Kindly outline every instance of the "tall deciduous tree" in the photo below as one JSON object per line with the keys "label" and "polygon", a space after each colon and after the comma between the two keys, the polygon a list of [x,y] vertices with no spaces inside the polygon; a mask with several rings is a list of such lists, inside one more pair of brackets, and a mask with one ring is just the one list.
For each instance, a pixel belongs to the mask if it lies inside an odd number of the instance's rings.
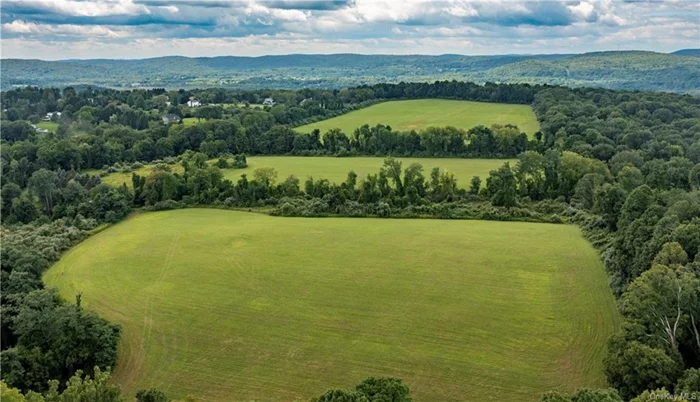
{"label": "tall deciduous tree", "polygon": [[381,170],[384,175],[392,181],[396,189],[397,194],[402,195],[404,194],[402,178],[401,179],[402,167],[402,162],[390,157],[385,159]]}
{"label": "tall deciduous tree", "polygon": [[507,161],[501,168],[491,171],[486,183],[487,193],[491,196],[491,200],[494,206],[512,207],[516,205],[516,184],[515,177],[509,163]]}
{"label": "tall deciduous tree", "polygon": [[57,186],[58,178],[56,172],[45,169],[41,169],[33,173],[29,181],[29,188],[37,195],[44,205],[46,215],[51,215],[53,207],[53,193]]}

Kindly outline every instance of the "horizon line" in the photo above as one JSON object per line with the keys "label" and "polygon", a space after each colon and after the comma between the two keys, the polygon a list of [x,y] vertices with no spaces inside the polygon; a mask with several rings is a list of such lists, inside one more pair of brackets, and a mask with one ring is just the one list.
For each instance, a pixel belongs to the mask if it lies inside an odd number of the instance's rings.
{"label": "horizon line", "polygon": [[145,60],[178,57],[192,59],[208,59],[228,57],[248,58],[249,59],[269,57],[310,56],[334,56],[345,55],[368,56],[400,56],[409,57],[413,56],[432,57],[457,56],[458,57],[488,57],[511,56],[535,56],[580,55],[602,53],[609,53],[640,52],[664,54],[670,55],[680,51],[693,50],[700,52],[700,48],[682,48],[677,50],[669,52],[663,52],[651,50],[635,49],[627,49],[623,50],[619,49],[601,50],[577,53],[562,53],[558,52],[550,53],[508,53],[486,54],[470,54],[450,53],[436,54],[414,53],[403,54],[391,53],[368,53],[350,52],[328,53],[298,53],[276,54],[269,54],[254,56],[234,55],[234,54],[210,56],[188,56],[180,54],[175,54],[160,56],[133,58],[124,57],[122,58],[76,58],[54,59],[25,58],[13,57],[0,57],[0,60],[13,60],[36,61],[54,62],[67,61],[79,61],[102,60],[118,61],[139,60]]}

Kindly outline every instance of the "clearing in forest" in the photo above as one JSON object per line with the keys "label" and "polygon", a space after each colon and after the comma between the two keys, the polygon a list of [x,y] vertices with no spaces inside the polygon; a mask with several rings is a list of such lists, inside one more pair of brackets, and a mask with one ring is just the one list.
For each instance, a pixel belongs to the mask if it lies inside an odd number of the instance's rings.
{"label": "clearing in forest", "polygon": [[59,126],[60,125],[56,122],[48,121],[41,121],[36,124],[36,127],[39,128],[45,129],[51,132],[56,132]]}
{"label": "clearing in forest", "polygon": [[80,291],[83,306],[123,326],[120,356],[114,378],[131,395],[140,388],[158,387],[175,399],[191,394],[208,401],[274,401],[307,400],[332,387],[350,387],[369,376],[395,376],[407,382],[416,401],[532,401],[549,388],[568,389],[603,386],[602,361],[606,340],[618,327],[618,317],[599,256],[575,226],[510,222],[339,218],[282,218],[253,213],[207,209],[188,209],[140,214],[100,232],[72,249],[44,275],[47,286],[56,286],[69,301]]}
{"label": "clearing in forest", "polygon": [[431,126],[452,126],[464,129],[469,129],[478,125],[490,126],[494,124],[513,124],[518,126],[520,130],[531,136],[541,128],[530,105],[494,103],[437,99],[422,99],[418,100],[388,101],[332,118],[296,128],[297,132],[310,132],[318,127],[322,134],[333,128],[339,128],[348,135],[352,134],[355,129],[365,124],[372,126],[379,124],[390,125],[394,131],[421,130]]}

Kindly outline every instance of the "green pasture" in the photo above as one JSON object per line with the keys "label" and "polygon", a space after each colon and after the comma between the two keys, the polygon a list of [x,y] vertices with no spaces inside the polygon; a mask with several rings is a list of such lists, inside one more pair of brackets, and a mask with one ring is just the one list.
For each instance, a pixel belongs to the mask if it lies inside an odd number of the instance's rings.
{"label": "green pasture", "polygon": [[[249,106],[252,109],[263,109],[265,105],[261,104],[258,104],[250,103]],[[235,106],[239,108],[244,108],[246,107],[245,103],[239,103],[235,105]]]}
{"label": "green pasture", "polygon": [[[212,106],[219,106],[225,108],[223,109],[240,108],[244,108],[246,107],[245,103],[240,102],[238,103],[230,103],[212,104]],[[261,109],[266,105],[260,104],[250,103],[249,106],[251,109],[254,108]]]}
{"label": "green pasture", "polygon": [[47,121],[42,121],[37,123],[34,125],[38,128],[42,128],[55,133],[58,128],[59,124],[57,122]]}
{"label": "green pasture", "polygon": [[[377,174],[386,158],[380,157],[350,157],[346,158],[328,157],[263,156],[247,157],[248,167],[244,169],[224,169],[224,177],[234,182],[238,180],[242,174],[247,174],[251,179],[255,169],[262,167],[274,167],[278,173],[278,181],[282,181],[290,175],[295,175],[303,182],[310,176],[316,179],[325,178],[332,182],[339,183],[345,180],[349,171],[354,170],[362,180],[368,174]],[[513,167],[516,160],[498,159],[429,158],[398,158],[406,168],[412,163],[421,163],[424,168],[424,175],[428,177],[432,168],[437,167],[453,172],[458,180],[458,185],[464,188],[469,187],[471,178],[476,175],[481,177],[484,182],[490,171],[498,168],[509,161]],[[102,181],[111,185],[118,186],[124,183],[131,187],[132,172],[124,173],[118,172],[102,177]],[[147,165],[133,171],[141,175],[148,175],[153,170],[153,165]],[[170,165],[173,172],[183,172],[182,165]],[[91,174],[97,174],[97,171],[87,171]]]}
{"label": "green pasture", "polygon": [[356,128],[366,124],[373,126],[380,123],[391,126],[393,130],[404,131],[419,130],[432,126],[454,126],[459,128],[468,129],[478,125],[490,126],[494,124],[516,124],[521,131],[531,135],[538,131],[540,127],[533,110],[529,105],[523,105],[464,101],[437,99],[423,99],[419,100],[390,101],[381,103],[333,118],[302,126],[295,129],[299,132],[309,132],[317,128],[323,133],[334,128],[339,128],[349,136]]}
{"label": "green pasture", "polygon": [[[329,157],[317,157],[258,156],[248,158],[248,167],[244,169],[227,169],[224,176],[235,182],[244,173],[252,176],[255,169],[267,166],[274,167],[278,172],[278,182],[294,174],[303,182],[309,177],[316,179],[324,178],[335,183],[342,183],[347,177],[347,173],[352,169],[358,176],[358,180],[363,179],[369,174],[377,174],[386,158],[382,157],[351,157],[347,158]],[[512,166],[516,160],[490,159],[436,158],[395,158],[402,162],[404,169],[413,163],[420,163],[424,169],[424,176],[429,177],[431,168],[438,167],[452,172],[458,180],[458,185],[465,188],[469,187],[471,178],[476,175],[481,177],[484,182],[490,171],[498,168],[510,160]]]}
{"label": "green pasture", "polygon": [[206,119],[203,119],[195,117],[186,117],[182,119],[182,121],[183,125],[187,127],[195,125],[206,121]]}
{"label": "green pasture", "polygon": [[51,121],[41,121],[35,124],[30,122],[31,121],[25,121],[29,124],[33,124],[38,129],[45,129],[51,132],[56,132],[59,126],[59,123]]}
{"label": "green pasture", "polygon": [[[131,170],[130,172],[120,172],[110,173],[105,176],[101,177],[103,183],[114,186],[120,186],[125,182],[130,189],[132,186],[132,174],[136,173],[142,176],[148,176],[154,169],[156,165],[144,165],[143,167]],[[173,173],[182,173],[184,170],[181,164],[177,162],[177,164],[168,165]],[[93,169],[84,170],[83,173],[94,175],[99,175],[101,170]]]}
{"label": "green pasture", "polygon": [[56,287],[70,301],[80,292],[83,307],[123,326],[115,379],[129,395],[142,388],[157,387],[176,400],[190,393],[206,401],[305,401],[331,387],[349,387],[369,376],[395,376],[407,382],[415,401],[535,401],[544,390],[603,386],[602,361],[606,340],[618,327],[618,316],[599,257],[574,226],[505,222],[334,218],[283,218],[251,213],[203,208],[140,214],[98,233],[75,247],[44,275],[45,284]]}

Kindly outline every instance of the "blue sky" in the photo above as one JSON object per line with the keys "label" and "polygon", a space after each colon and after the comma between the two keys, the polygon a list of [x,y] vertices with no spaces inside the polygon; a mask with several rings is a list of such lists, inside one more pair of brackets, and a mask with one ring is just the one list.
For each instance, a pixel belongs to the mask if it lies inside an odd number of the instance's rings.
{"label": "blue sky", "polygon": [[666,52],[691,47],[700,47],[700,0],[657,1],[621,0],[547,1],[497,0],[329,0],[2,0],[2,57],[52,59],[75,58],[138,58],[171,55],[200,56],[236,55],[250,56],[297,53],[432,54],[578,53],[591,51],[640,49]]}

